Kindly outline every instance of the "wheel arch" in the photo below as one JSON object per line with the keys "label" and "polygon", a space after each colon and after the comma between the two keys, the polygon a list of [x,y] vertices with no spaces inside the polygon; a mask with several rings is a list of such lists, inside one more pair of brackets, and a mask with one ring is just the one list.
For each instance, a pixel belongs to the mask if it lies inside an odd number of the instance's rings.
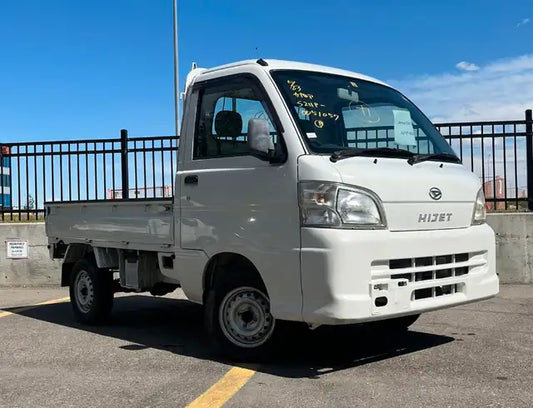
{"label": "wheel arch", "polygon": [[[202,283],[203,293],[202,299],[204,304],[209,290],[213,287],[216,280],[225,277],[233,276],[238,271],[239,275],[250,277],[257,281],[257,283],[261,285],[267,296],[269,296],[267,287],[259,271],[252,261],[240,254],[231,252],[223,252],[215,255],[210,258],[204,270]],[[228,274],[227,276],[223,276],[221,273]]]}
{"label": "wheel arch", "polygon": [[69,286],[72,269],[74,265],[78,260],[86,258],[89,255],[93,253],[93,249],[91,245],[87,244],[77,243],[69,244],[64,256],[62,265],[61,278],[61,287]]}

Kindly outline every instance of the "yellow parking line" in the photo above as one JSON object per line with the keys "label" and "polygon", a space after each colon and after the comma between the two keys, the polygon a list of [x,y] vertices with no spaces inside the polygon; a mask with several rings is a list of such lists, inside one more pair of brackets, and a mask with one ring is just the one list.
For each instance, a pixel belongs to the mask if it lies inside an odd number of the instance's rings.
{"label": "yellow parking line", "polygon": [[255,371],[253,370],[237,367],[233,367],[218,381],[204,393],[187,406],[189,408],[215,408],[220,407],[225,403],[242,388],[255,373]]}
{"label": "yellow parking line", "polygon": [[0,318],[5,317],[22,312],[36,308],[40,306],[61,303],[69,300],[69,297],[65,297],[63,298],[50,300],[35,304],[35,305],[21,307],[13,309],[9,311],[0,312]]}
{"label": "yellow parking line", "polygon": [[[233,367],[218,381],[204,393],[187,406],[189,408],[215,408],[220,407],[224,404],[242,388],[257,371],[239,367]],[[36,308],[40,306],[61,303],[69,300],[69,296],[63,298],[45,301],[34,305],[15,308],[10,311],[0,312],[0,318],[5,317]]]}

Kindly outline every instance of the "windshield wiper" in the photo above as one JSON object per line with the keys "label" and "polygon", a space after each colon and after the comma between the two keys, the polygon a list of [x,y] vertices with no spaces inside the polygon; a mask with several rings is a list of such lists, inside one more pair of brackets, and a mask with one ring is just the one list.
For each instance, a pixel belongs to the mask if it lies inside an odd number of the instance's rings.
{"label": "windshield wiper", "polygon": [[413,165],[425,161],[442,161],[456,163],[461,163],[461,161],[456,155],[447,153],[436,153],[434,154],[418,154],[414,155],[407,160],[408,164]]}
{"label": "windshield wiper", "polygon": [[335,162],[342,159],[359,156],[363,157],[376,157],[407,158],[411,159],[416,154],[405,149],[381,147],[383,148],[355,149],[357,148],[351,149],[340,150],[333,153],[330,158],[330,161]]}

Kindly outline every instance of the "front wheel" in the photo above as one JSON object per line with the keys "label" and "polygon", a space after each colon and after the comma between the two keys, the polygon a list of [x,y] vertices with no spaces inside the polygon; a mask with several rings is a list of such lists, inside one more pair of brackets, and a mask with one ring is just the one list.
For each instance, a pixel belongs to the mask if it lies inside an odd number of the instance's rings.
{"label": "front wheel", "polygon": [[229,281],[217,285],[209,291],[206,301],[205,314],[205,320],[207,331],[215,345],[221,352],[234,359],[247,360],[257,358],[264,354],[272,340],[276,322],[270,312],[270,302],[265,290],[259,285],[252,282],[243,282]]}
{"label": "front wheel", "polygon": [[75,318],[78,322],[91,325],[101,323],[109,314],[112,308],[113,302],[113,282],[112,275],[109,271],[98,269],[93,263],[86,259],[81,259],[73,266],[70,284],[70,296],[72,308]]}

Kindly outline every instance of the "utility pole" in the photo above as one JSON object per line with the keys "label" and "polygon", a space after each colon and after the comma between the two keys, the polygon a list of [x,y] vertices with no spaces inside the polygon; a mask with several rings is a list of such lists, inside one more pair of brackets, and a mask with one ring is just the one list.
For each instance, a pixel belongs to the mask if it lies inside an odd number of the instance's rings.
{"label": "utility pole", "polygon": [[533,211],[533,118],[532,109],[525,110],[526,134],[526,170],[528,202],[527,206],[529,211]]}
{"label": "utility pole", "polygon": [[174,54],[174,89],[175,111],[175,132],[176,136],[179,136],[180,128],[180,112],[179,105],[180,101],[179,94],[179,83],[178,48],[178,27],[177,4],[177,0],[173,0],[173,14]]}

